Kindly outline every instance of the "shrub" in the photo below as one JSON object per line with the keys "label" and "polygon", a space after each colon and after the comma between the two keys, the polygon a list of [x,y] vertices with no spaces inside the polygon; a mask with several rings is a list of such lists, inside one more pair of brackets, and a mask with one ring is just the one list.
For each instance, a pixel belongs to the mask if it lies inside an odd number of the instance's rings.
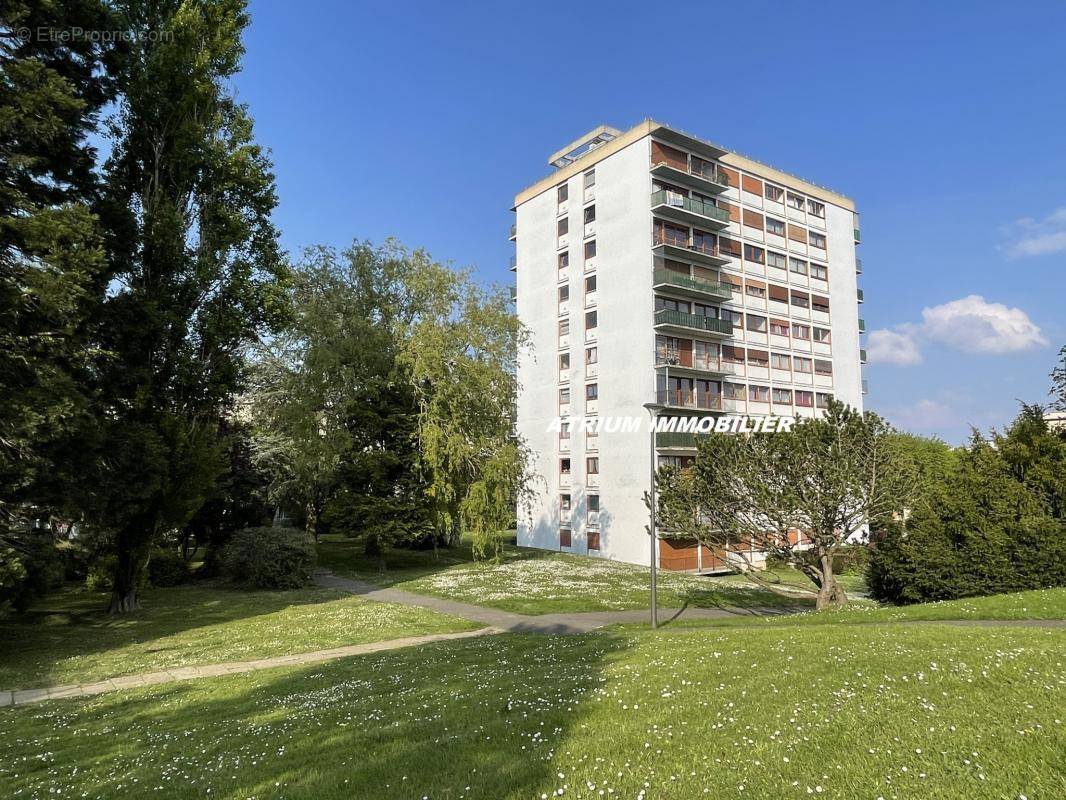
{"label": "shrub", "polygon": [[223,570],[232,579],[258,588],[269,589],[288,589],[302,587],[310,582],[315,562],[315,547],[313,538],[306,532],[290,528],[255,527],[236,531],[224,549],[222,555]]}
{"label": "shrub", "polygon": [[93,592],[110,592],[113,588],[113,580],[115,571],[117,567],[117,558],[112,555],[102,555],[92,560],[88,567],[85,580],[86,588]]}
{"label": "shrub", "polygon": [[166,587],[179,585],[188,582],[191,577],[189,566],[176,550],[160,548],[153,551],[150,556],[148,564],[148,580],[151,585],[157,587]]}

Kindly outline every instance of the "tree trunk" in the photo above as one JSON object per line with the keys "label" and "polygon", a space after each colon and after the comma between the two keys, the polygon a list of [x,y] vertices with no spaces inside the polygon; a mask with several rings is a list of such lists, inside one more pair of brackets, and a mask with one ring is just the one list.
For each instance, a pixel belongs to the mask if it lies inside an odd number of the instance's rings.
{"label": "tree trunk", "polygon": [[836,579],[833,570],[832,554],[822,553],[819,557],[818,566],[819,574],[819,590],[816,597],[816,610],[822,610],[832,605],[839,605],[847,602],[847,595]]}
{"label": "tree trunk", "polygon": [[118,553],[118,561],[113,580],[113,589],[109,609],[109,614],[114,615],[138,610],[140,606],[137,586],[138,582],[138,560],[130,548],[120,545]]}

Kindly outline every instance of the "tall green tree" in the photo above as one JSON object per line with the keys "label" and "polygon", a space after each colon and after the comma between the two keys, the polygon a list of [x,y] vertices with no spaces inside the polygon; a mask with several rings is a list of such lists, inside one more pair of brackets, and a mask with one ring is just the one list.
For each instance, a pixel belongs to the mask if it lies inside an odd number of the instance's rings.
{"label": "tall green tree", "polygon": [[277,202],[268,155],[254,142],[248,110],[234,99],[228,87],[243,56],[242,34],[249,21],[242,0],[125,0],[116,4],[129,44],[115,72],[121,101],[111,124],[113,151],[105,169],[110,285],[98,319],[99,345],[110,357],[96,365],[96,426],[84,436],[91,458],[79,500],[93,526],[108,532],[116,558],[112,612],[138,607],[137,587],[152,545],[163,533],[182,528],[211,495],[226,467],[218,421],[242,383],[242,348],[280,320],[284,269],[270,215]]}
{"label": "tall green tree", "polygon": [[885,421],[869,411],[864,414],[833,400],[823,417],[802,420],[787,433],[709,436],[701,442],[694,467],[683,471],[665,467],[660,471],[658,511],[661,529],[695,538],[714,553],[721,553],[736,570],[751,571],[752,565],[746,554],[753,549],[786,561],[807,575],[817,588],[816,608],[847,601],[846,594],[834,575],[833,559],[843,545],[866,524],[877,527],[902,514],[917,479],[914,465]]}

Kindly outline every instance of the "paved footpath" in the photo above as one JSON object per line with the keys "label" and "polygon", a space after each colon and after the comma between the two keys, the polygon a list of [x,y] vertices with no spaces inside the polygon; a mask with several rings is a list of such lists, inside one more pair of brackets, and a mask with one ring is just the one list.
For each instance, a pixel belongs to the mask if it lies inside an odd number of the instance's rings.
{"label": "paved footpath", "polygon": [[[34,703],[54,699],[93,696],[107,692],[207,677],[217,677],[285,666],[302,665],[449,640],[511,632],[547,634],[582,634],[610,624],[644,622],[649,618],[649,610],[557,613],[532,616],[389,588],[381,588],[365,582],[336,576],[327,571],[318,571],[314,580],[320,586],[342,590],[376,601],[420,607],[463,618],[486,626],[474,631],[414,636],[261,659],[175,668],[83,684],[75,684],[33,689],[0,691],[0,707]],[[780,609],[700,608],[687,607],[680,609],[659,609],[660,625],[680,619],[710,619],[743,616],[764,616],[784,613]],[[1066,620],[929,620],[913,622],[919,624],[1039,627],[1066,628]]]}

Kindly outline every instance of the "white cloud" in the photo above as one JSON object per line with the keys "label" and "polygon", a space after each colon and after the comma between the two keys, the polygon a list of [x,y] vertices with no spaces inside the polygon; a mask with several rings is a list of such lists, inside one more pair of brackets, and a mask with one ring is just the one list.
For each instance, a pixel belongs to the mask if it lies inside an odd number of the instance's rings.
{"label": "white cloud", "polygon": [[1043,219],[1021,218],[1003,230],[1007,240],[999,248],[1010,258],[1046,255],[1066,251],[1066,205],[1057,209]]}
{"label": "white cloud", "polygon": [[970,353],[1005,354],[1047,345],[1048,341],[1024,311],[997,303],[990,303],[977,294],[923,310],[921,329],[926,337],[962,351]]}
{"label": "white cloud", "polygon": [[918,431],[933,431],[959,423],[959,416],[958,409],[954,409],[943,403],[929,399],[922,399],[910,406],[893,409],[887,413],[888,419],[905,430]]}
{"label": "white cloud", "polygon": [[867,354],[869,363],[887,363],[899,366],[912,366],[922,363],[923,358],[917,343],[912,335],[905,331],[895,331],[887,329],[879,329],[871,332],[868,339]]}

